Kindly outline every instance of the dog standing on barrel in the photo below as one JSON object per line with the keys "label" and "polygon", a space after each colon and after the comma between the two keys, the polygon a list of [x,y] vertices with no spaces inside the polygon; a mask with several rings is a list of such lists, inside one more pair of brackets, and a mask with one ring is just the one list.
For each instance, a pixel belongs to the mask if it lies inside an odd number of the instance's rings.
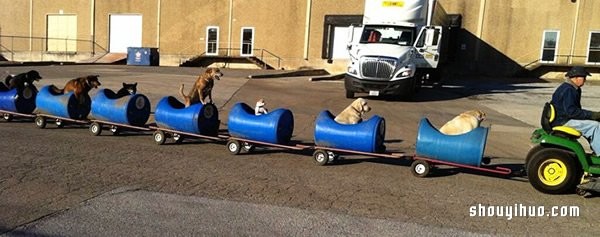
{"label": "dog standing on barrel", "polygon": [[460,114],[442,126],[439,131],[444,134],[449,135],[458,135],[466,133],[480,126],[480,123],[486,118],[486,114],[480,110],[470,110]]}
{"label": "dog standing on barrel", "polygon": [[371,110],[371,108],[367,105],[367,101],[363,98],[359,98],[355,100],[347,107],[340,113],[336,116],[334,120],[339,123],[344,124],[356,124],[362,121],[362,115]]}
{"label": "dog standing on barrel", "polygon": [[59,89],[52,85],[54,92],[61,94],[67,93],[73,91],[75,97],[78,101],[80,105],[84,105],[86,103],[86,99],[89,99],[89,91],[92,89],[98,88],[101,84],[98,79],[99,75],[88,75],[88,76],[76,78],[71,80],[66,83],[64,89]]}
{"label": "dog standing on barrel", "polygon": [[8,75],[5,79],[5,83],[7,88],[10,89],[17,88],[21,90],[27,86],[32,86],[34,81],[38,81],[42,78],[39,73],[35,70],[31,70],[27,72],[15,75]]}
{"label": "dog standing on barrel", "polygon": [[214,79],[219,80],[224,74],[217,68],[209,68],[197,78],[193,87],[186,96],[184,93],[184,84],[181,85],[179,91],[180,95],[184,98],[184,103],[186,107],[196,103],[201,102],[202,104],[211,103],[213,102],[212,97],[212,91],[214,84]]}

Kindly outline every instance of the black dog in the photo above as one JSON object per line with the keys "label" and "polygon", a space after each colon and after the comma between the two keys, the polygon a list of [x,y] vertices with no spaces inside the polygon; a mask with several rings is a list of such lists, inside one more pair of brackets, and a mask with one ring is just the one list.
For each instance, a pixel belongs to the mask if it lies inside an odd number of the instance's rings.
{"label": "black dog", "polygon": [[137,82],[132,84],[123,83],[123,87],[116,93],[116,97],[119,98],[125,96],[132,95],[136,94],[137,90]]}
{"label": "black dog", "polygon": [[18,88],[18,90],[22,90],[23,89],[27,86],[33,86],[33,81],[38,81],[42,78],[37,71],[33,70],[30,71],[26,73],[22,73],[15,76],[9,75],[5,80],[6,87],[8,87],[8,89]]}

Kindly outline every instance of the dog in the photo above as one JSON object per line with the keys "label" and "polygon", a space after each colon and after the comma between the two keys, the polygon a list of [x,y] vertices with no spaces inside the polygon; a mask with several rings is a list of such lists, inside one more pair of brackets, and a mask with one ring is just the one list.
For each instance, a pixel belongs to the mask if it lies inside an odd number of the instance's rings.
{"label": "dog", "polygon": [[256,102],[255,111],[255,115],[267,114],[268,112],[267,108],[265,107],[265,103],[263,97]]}
{"label": "dog", "polygon": [[27,72],[15,75],[8,75],[5,79],[5,83],[7,88],[10,89],[17,88],[21,90],[28,86],[33,86],[33,81],[38,81],[43,78],[38,74],[40,73],[35,70],[31,70]]}
{"label": "dog", "polygon": [[54,86],[51,88],[57,93],[62,94],[67,93],[73,91],[75,97],[79,102],[80,105],[84,105],[86,101],[87,97],[89,97],[88,93],[92,89],[98,88],[101,84],[98,79],[99,75],[88,75],[88,76],[76,78],[71,80],[66,83],[64,89],[59,89]]}
{"label": "dog", "polygon": [[133,95],[137,93],[137,82],[132,84],[128,84],[124,82],[122,83],[123,87],[116,93],[116,97],[118,98],[130,95]]}
{"label": "dog", "polygon": [[367,101],[363,98],[359,98],[355,100],[347,107],[340,113],[336,116],[334,120],[339,123],[344,124],[356,124],[362,121],[362,115],[371,110],[371,108],[367,105]]}
{"label": "dog", "polygon": [[444,134],[449,135],[458,135],[466,133],[478,127],[483,120],[485,120],[486,116],[485,112],[478,110],[470,110],[460,114],[449,121],[441,127],[439,131]]}
{"label": "dog", "polygon": [[195,82],[193,87],[187,95],[184,94],[184,84],[181,85],[179,91],[180,95],[184,98],[184,103],[186,107],[196,103],[201,102],[202,104],[211,103],[213,102],[212,97],[212,91],[214,84],[214,79],[219,80],[224,74],[217,68],[208,68],[205,72],[199,75]]}

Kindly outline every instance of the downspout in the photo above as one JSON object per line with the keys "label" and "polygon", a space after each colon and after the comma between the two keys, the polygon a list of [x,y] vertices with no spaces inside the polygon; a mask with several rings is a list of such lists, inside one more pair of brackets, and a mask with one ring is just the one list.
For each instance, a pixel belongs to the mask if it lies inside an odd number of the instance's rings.
{"label": "downspout", "polygon": [[95,0],[91,0],[90,13],[90,22],[91,26],[90,27],[91,45],[92,51],[92,55],[95,55]]}
{"label": "downspout", "polygon": [[306,11],[305,27],[304,48],[304,60],[308,60],[309,49],[310,31],[311,10],[312,6],[312,0],[307,0]]}
{"label": "downspout", "polygon": [[160,32],[161,14],[161,0],[158,0],[157,3],[157,23],[156,30],[157,28],[156,39],[156,48],[160,48]]}
{"label": "downspout", "polygon": [[580,9],[580,4],[581,0],[580,0],[576,2],[576,9],[574,23],[572,34],[572,39],[569,57],[568,59],[568,63],[569,65],[572,64],[575,45],[576,39],[577,28],[579,15]]}
{"label": "downspout", "polygon": [[476,35],[479,40],[476,41],[475,56],[475,61],[479,61],[479,53],[481,45],[482,38],[483,24],[485,12],[486,4],[486,0],[480,0],[480,5],[478,21],[478,26],[477,30]]}
{"label": "downspout", "polygon": [[233,6],[233,0],[230,0],[229,3],[229,10],[228,29],[228,41],[227,56],[231,56],[232,34],[232,24]]}
{"label": "downspout", "polygon": [[[30,53],[32,50],[32,46],[33,42],[32,42],[33,20],[33,0],[30,0],[30,5],[29,24],[29,47]],[[41,48],[40,50],[42,50]]]}

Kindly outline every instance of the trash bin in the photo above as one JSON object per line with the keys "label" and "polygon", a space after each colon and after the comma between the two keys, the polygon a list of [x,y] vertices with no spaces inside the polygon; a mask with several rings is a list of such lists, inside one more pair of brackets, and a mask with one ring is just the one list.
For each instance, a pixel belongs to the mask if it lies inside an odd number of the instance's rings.
{"label": "trash bin", "polygon": [[131,65],[152,66],[159,66],[159,57],[158,48],[136,47],[128,47],[127,54],[127,65]]}

